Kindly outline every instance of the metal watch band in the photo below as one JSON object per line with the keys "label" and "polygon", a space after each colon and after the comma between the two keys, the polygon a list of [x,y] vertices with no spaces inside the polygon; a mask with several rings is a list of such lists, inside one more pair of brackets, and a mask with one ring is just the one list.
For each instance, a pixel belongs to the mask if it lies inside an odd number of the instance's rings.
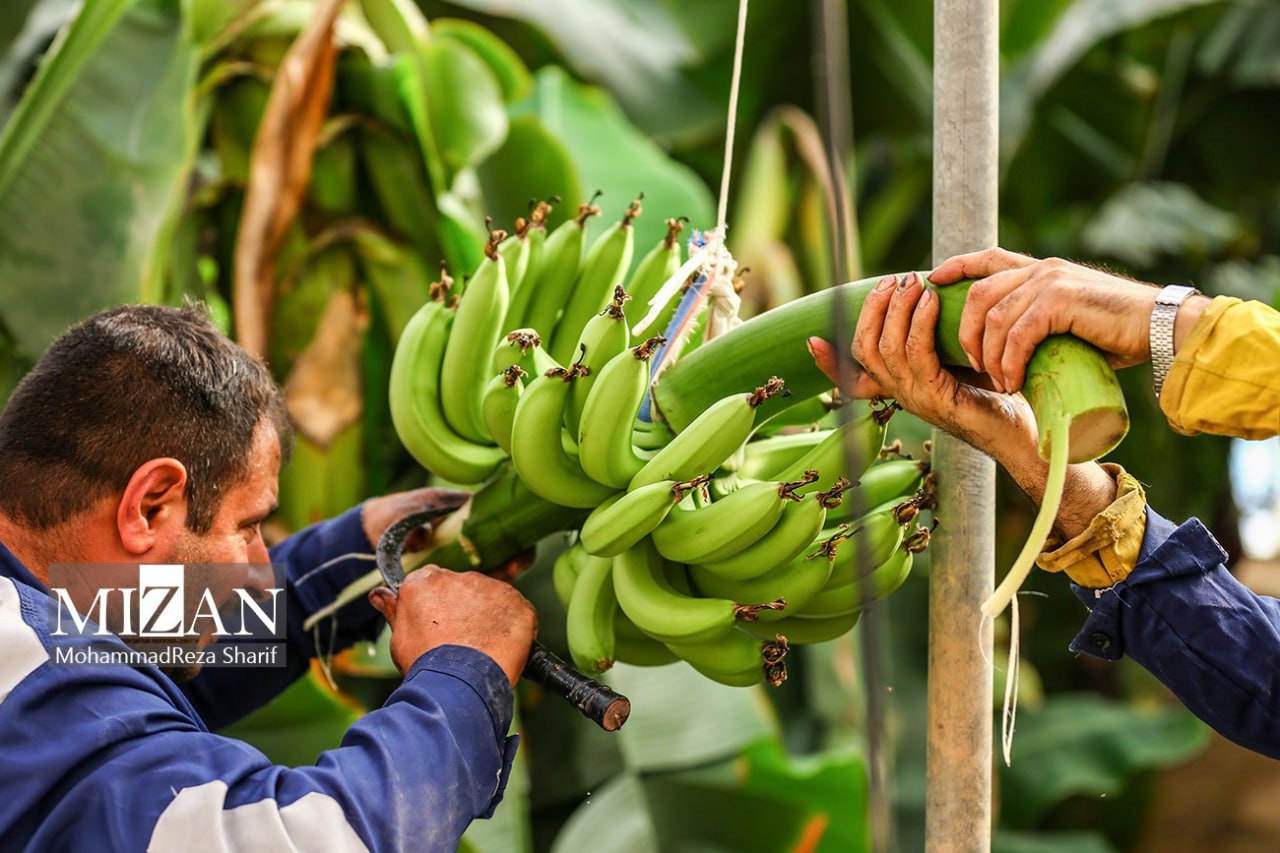
{"label": "metal watch band", "polygon": [[1171,285],[1161,289],[1152,310],[1149,329],[1149,338],[1153,369],[1153,386],[1157,400],[1161,393],[1164,382],[1174,360],[1174,328],[1179,306],[1190,296],[1199,292],[1195,288],[1182,285]]}

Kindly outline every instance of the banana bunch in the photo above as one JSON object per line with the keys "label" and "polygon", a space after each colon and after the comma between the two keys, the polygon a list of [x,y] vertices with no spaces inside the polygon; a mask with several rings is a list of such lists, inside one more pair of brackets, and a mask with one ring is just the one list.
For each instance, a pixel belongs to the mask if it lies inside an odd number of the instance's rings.
{"label": "banana bunch", "polygon": [[[601,212],[593,200],[580,206],[576,217],[547,233],[551,201],[536,202],[528,217],[518,218],[513,234],[492,230],[481,262],[460,289],[446,272],[433,288],[433,297],[405,327],[392,364],[389,394],[393,422],[404,445],[419,463],[445,481],[466,485],[481,484],[491,479],[508,459],[536,495],[561,506],[594,508],[639,472],[630,440],[618,440],[608,428],[617,393],[642,398],[648,387],[648,359],[661,338],[631,348],[624,304],[631,299],[622,285],[631,263],[634,241],[632,224],[641,211],[639,199],[584,252],[586,223]],[[681,260],[675,237],[682,225],[673,221],[666,236],[640,263],[630,283],[642,292],[653,293]],[[622,356],[601,387],[611,391],[599,396],[590,429],[584,461],[579,461],[580,431],[591,390],[615,356]],[[597,473],[595,479],[584,472],[584,464]]]}
{"label": "banana bunch", "polygon": [[679,220],[668,220],[668,235],[641,260],[629,280],[633,220],[641,213],[638,200],[584,252],[585,223],[600,212],[592,199],[572,218],[546,235],[547,203],[539,204],[511,235],[493,231],[482,261],[458,296],[447,277],[432,287],[432,298],[406,325],[393,361],[390,394],[393,419],[406,447],[426,468],[455,483],[484,483],[509,464],[527,490],[548,503],[585,512],[576,540],[555,562],[554,582],[566,609],[568,644],[575,664],[591,674],[605,671],[617,660],[648,666],[683,660],[707,677],[727,685],[781,684],[788,645],[829,640],[849,630],[865,606],[897,589],[910,571],[913,554],[928,544],[928,530],[907,527],[931,500],[923,485],[927,467],[909,459],[881,460],[891,407],[875,408],[839,427],[798,434],[765,435],[757,411],[768,399],[787,394],[783,380],[771,376],[753,391],[717,399],[679,433],[640,417],[656,371],[650,361],[666,339],[631,340],[628,311],[631,294],[652,294],[680,268]]}

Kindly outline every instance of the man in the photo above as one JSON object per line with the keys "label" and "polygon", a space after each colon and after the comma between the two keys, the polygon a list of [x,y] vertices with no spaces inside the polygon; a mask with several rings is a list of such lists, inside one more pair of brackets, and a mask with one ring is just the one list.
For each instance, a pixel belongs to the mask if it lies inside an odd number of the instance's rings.
{"label": "man", "polygon": [[[295,535],[268,552],[259,528],[275,507],[278,471],[287,454],[291,435],[281,396],[263,365],[219,334],[198,309],[128,306],[100,313],[62,336],[17,387],[0,418],[0,808],[0,850],[453,850],[470,820],[489,815],[502,794],[516,743],[506,737],[512,714],[512,689],[527,656],[537,622],[530,605],[511,586],[474,573],[425,570],[411,573],[395,598],[385,590],[344,608],[318,638],[300,629],[304,619],[368,569],[373,542],[398,516],[455,497],[429,489],[379,498]],[[59,564],[268,563],[274,564],[287,598],[287,667],[272,669],[210,668],[181,684],[153,667],[60,665],[51,659],[49,567]],[[363,718],[313,767],[276,767],[249,745],[209,733],[262,705],[306,671],[310,657],[378,635],[381,612],[392,629],[392,656],[406,679],[382,707]],[[259,587],[264,582],[230,567],[235,583]]]}
{"label": "man", "polygon": [[[865,302],[851,347],[860,368],[849,391],[859,397],[890,395],[910,411],[989,454],[1039,503],[1048,467],[1037,455],[1034,422],[1024,399],[1017,395],[1033,348],[1049,334],[1070,332],[1098,346],[1116,366],[1139,364],[1155,355],[1156,392],[1174,429],[1260,438],[1280,433],[1280,314],[1259,303],[1162,289],[1059,260],[1038,260],[997,249],[948,259],[928,277],[938,286],[975,278],[961,320],[960,341],[975,371],[985,371],[987,389],[963,382],[940,365],[933,344],[939,301],[915,275],[885,279]],[[1126,653],[1165,683],[1191,710],[1228,738],[1272,757],[1280,757],[1280,600],[1254,595],[1225,569],[1226,554],[1197,519],[1175,526],[1146,505],[1141,485],[1116,465],[1072,464],[1055,528],[1068,541],[1040,556],[1041,567],[1066,573],[1091,613],[1070,648],[1113,661]],[[820,366],[834,379],[837,359],[831,345],[815,337],[809,344]]]}

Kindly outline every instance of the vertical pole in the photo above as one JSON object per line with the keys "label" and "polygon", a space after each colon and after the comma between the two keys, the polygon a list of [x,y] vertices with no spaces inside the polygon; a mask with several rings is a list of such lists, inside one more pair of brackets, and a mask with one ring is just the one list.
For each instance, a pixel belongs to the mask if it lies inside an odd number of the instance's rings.
{"label": "vertical pole", "polygon": [[[989,458],[948,435],[934,431],[934,463],[938,473],[939,528],[933,541],[929,607],[928,720],[927,743],[926,847],[930,853],[967,853],[990,850],[992,743],[991,631],[981,631],[980,604],[994,589],[994,464]],[[934,114],[933,253],[935,262],[955,254],[991,246],[997,241],[998,132],[998,0],[934,0]]]}
{"label": "vertical pole", "polygon": [[[860,262],[855,205],[852,190],[853,125],[847,0],[814,0],[815,39],[820,49],[821,60],[817,65],[819,113],[830,172],[830,252],[833,286],[859,276]],[[883,605],[867,606],[858,624],[855,654],[862,668],[865,750],[868,786],[867,801],[870,849],[874,853],[891,853],[894,849],[892,799],[892,749],[886,746],[884,701],[885,670],[881,658],[886,626]],[[833,341],[849,341],[853,335],[849,315],[843,304],[842,290],[837,292],[832,329]],[[843,388],[849,384],[851,363],[848,348],[840,347],[838,367]],[[845,457],[850,466],[860,454],[855,435],[850,433]],[[843,427],[852,417],[849,406],[837,410],[838,423]],[[853,495],[855,518],[871,508],[856,505],[859,497]],[[866,548],[862,540],[856,540],[855,547]]]}

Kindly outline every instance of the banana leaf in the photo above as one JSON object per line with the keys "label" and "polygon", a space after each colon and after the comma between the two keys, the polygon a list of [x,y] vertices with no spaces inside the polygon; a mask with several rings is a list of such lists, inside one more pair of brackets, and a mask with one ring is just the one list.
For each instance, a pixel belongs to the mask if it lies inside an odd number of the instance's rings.
{"label": "banana leaf", "polygon": [[597,232],[621,216],[628,203],[643,191],[644,206],[655,213],[635,220],[635,245],[649,248],[666,234],[665,218],[684,215],[698,228],[714,227],[714,204],[711,194],[690,168],[675,161],[627,120],[615,101],[602,90],[576,83],[559,67],[549,66],[535,74],[533,93],[527,101],[512,109],[516,115],[532,113],[540,118],[544,126],[562,142],[577,166],[583,187],[604,192],[600,202],[606,213],[587,226]]}
{"label": "banana leaf", "polygon": [[36,4],[36,0],[11,0],[0,8],[0,52],[5,51],[22,30],[30,12]]}
{"label": "banana leaf", "polygon": [[1057,696],[1041,710],[1028,710],[1019,714],[1012,766],[1000,766],[1002,823],[1011,828],[1028,828],[1053,805],[1067,796],[1099,797],[1121,793],[1132,776],[1146,768],[1175,765],[1198,753],[1208,741],[1209,733],[1205,726],[1181,708],[1154,709],[1133,707],[1086,694]]}
{"label": "banana leaf", "polygon": [[4,125],[23,94],[23,89],[58,31],[75,12],[77,5],[73,0],[11,0],[0,5],[0,128]]}
{"label": "banana leaf", "polygon": [[26,356],[36,356],[71,323],[106,306],[149,297],[143,286],[153,246],[162,238],[185,191],[184,180],[195,154],[198,132],[193,90],[198,64],[198,48],[189,33],[176,2],[113,0],[91,0],[61,33],[0,138],[0,217],[6,224],[0,236],[0,302],[15,348]]}

